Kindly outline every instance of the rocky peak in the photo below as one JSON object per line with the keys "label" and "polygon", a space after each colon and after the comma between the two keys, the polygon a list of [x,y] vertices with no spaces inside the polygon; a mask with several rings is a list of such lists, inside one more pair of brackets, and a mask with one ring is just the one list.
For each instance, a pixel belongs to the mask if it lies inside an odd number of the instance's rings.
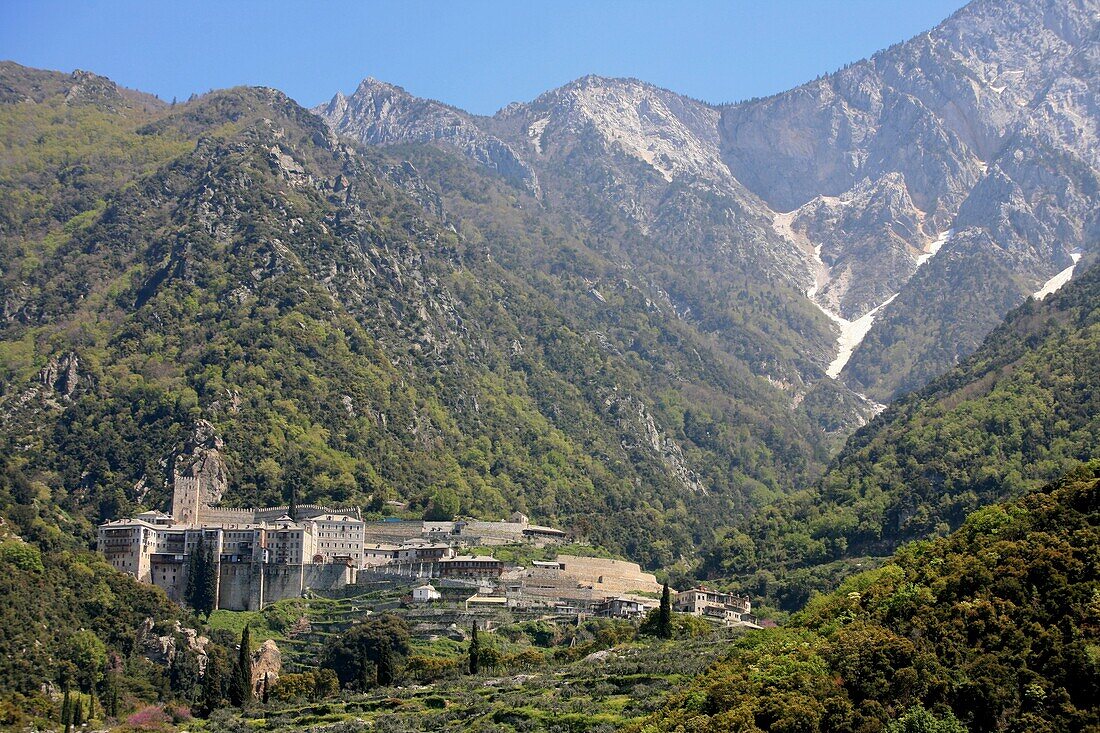
{"label": "rocky peak", "polygon": [[108,78],[84,70],[75,70],[71,76],[71,83],[65,95],[65,103],[71,105],[96,105],[112,111],[122,105],[124,101],[123,96],[118,86]]}
{"label": "rocky peak", "polygon": [[646,163],[669,181],[685,173],[711,179],[729,178],[729,170],[720,159],[717,127],[719,112],[712,107],[634,79],[607,78],[589,75],[542,95],[528,105],[513,105],[497,114],[498,119],[521,124],[523,135],[535,156],[546,157],[570,150],[579,137],[593,130],[607,148],[621,151]]}
{"label": "rocky peak", "polygon": [[402,88],[367,77],[349,98],[338,92],[329,102],[314,109],[336,133],[348,136],[368,144],[385,145],[408,143],[432,143],[454,148],[476,163],[492,170],[536,196],[540,193],[537,178],[528,164],[504,141],[482,130],[470,115],[440,102],[415,97]]}

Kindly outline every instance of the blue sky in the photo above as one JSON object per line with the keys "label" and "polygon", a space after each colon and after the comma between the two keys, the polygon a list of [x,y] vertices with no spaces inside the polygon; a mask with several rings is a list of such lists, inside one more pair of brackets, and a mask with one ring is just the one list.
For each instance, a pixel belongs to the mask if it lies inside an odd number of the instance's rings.
{"label": "blue sky", "polygon": [[221,0],[216,2],[0,0],[0,56],[26,65],[63,70],[87,69],[168,100],[240,83],[276,86],[309,107],[327,99],[337,90],[349,92],[367,75],[404,86],[411,92],[485,115],[512,101],[524,101],[586,73],[636,77],[709,102],[725,102],[782,91],[928,29],[963,5],[963,0],[781,0],[555,1],[375,2]]}

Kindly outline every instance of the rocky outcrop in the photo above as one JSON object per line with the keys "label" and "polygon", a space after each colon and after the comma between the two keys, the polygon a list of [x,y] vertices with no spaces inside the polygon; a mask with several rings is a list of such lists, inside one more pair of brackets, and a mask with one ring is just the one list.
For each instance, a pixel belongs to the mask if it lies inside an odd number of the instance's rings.
{"label": "rocky outcrop", "polygon": [[925,214],[914,205],[902,173],[892,172],[875,181],[865,179],[838,197],[818,196],[795,211],[789,218],[788,230],[805,238],[807,245],[815,249],[822,263],[811,297],[827,309],[849,320],[855,320],[885,301],[898,291],[916,269],[917,260],[934,236],[924,230]]}
{"label": "rocky outcrop", "polygon": [[111,80],[87,71],[77,70],[72,73],[72,83],[65,96],[66,103],[72,105],[93,104],[111,109],[115,108],[123,103],[123,98],[117,85]]}
{"label": "rocky outcrop", "polygon": [[446,214],[440,194],[429,185],[419,174],[415,167],[409,161],[404,161],[399,165],[388,166],[385,170],[388,180],[417,203],[428,213],[442,221],[446,221]]}
{"label": "rocky outcrop", "polygon": [[268,639],[263,642],[257,650],[252,653],[252,686],[254,695],[258,697],[262,696],[266,684],[269,691],[277,681],[281,671],[281,653],[274,640]]}
{"label": "rocky outcrop", "polygon": [[533,171],[508,144],[480,129],[470,115],[438,102],[416,98],[402,88],[367,77],[350,97],[337,93],[329,102],[314,109],[335,131],[371,144],[386,145],[405,143],[439,143],[455,148],[477,163],[496,172],[533,194],[538,195],[538,181]]}
{"label": "rocky outcrop", "polygon": [[80,361],[75,353],[70,352],[60,356],[56,355],[51,358],[38,374],[37,381],[51,393],[67,401],[71,399],[80,382],[79,373]]}
{"label": "rocky outcrop", "polygon": [[209,639],[200,635],[193,629],[184,627],[177,621],[172,622],[166,633],[158,633],[157,625],[152,618],[146,618],[137,635],[137,645],[143,655],[149,660],[167,667],[171,665],[181,648],[186,648],[195,656],[200,673],[204,672],[208,658],[206,649]]}
{"label": "rocky outcrop", "polygon": [[172,515],[177,521],[186,523],[199,521],[200,510],[219,503],[229,487],[229,475],[222,453],[224,445],[211,423],[205,420],[198,420],[195,426],[193,434],[183,454],[177,457],[173,469],[173,498]]}
{"label": "rocky outcrop", "polygon": [[616,420],[622,433],[621,445],[626,451],[645,450],[657,458],[672,478],[686,490],[704,494],[708,491],[695,472],[688,466],[681,446],[671,437],[662,433],[650,411],[643,401],[631,395],[621,395],[616,392],[605,398],[604,405]]}

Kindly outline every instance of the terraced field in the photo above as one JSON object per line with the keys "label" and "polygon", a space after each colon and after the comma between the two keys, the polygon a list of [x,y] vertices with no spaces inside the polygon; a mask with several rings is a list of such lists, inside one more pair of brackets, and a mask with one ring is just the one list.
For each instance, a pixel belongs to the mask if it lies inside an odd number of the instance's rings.
{"label": "terraced field", "polygon": [[[544,661],[503,676],[457,676],[427,685],[404,683],[316,703],[273,703],[266,707],[260,705],[241,715],[216,715],[206,722],[203,730],[296,731],[307,729],[348,733],[369,730],[397,733],[409,731],[488,731],[512,733],[522,731],[610,731],[640,721],[663,704],[667,696],[679,685],[725,655],[731,636],[743,632],[716,629],[712,635],[679,642],[638,641],[594,653],[585,653],[585,646],[561,647],[547,651]],[[454,651],[463,652],[465,645],[451,643]]]}

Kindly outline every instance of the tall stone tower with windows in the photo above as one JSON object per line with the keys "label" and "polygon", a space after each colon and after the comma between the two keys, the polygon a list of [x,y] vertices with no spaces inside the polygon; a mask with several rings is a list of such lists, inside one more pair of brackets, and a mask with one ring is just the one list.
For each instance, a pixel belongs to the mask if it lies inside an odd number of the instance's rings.
{"label": "tall stone tower with windows", "polygon": [[194,435],[186,453],[176,458],[173,470],[173,486],[172,517],[179,524],[201,524],[203,510],[220,501],[228,486],[228,474],[221,452],[224,443],[216,436],[213,426],[205,420],[200,420],[196,425]]}

